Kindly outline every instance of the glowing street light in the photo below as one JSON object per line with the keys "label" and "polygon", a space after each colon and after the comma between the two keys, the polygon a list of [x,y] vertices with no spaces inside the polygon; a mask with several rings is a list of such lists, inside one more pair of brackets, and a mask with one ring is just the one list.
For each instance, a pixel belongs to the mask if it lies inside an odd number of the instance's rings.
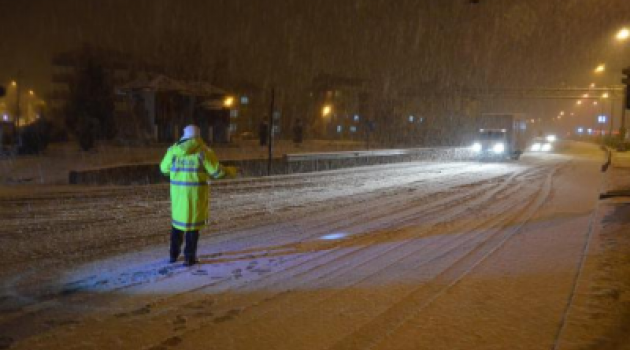
{"label": "glowing street light", "polygon": [[590,86],[590,88],[595,88],[596,84],[595,83],[591,83]]}
{"label": "glowing street light", "polygon": [[329,105],[325,105],[322,109],[322,116],[326,117],[327,116],[332,112],[332,107]]}
{"label": "glowing street light", "polygon": [[616,35],[617,40],[618,40],[622,41],[628,39],[630,36],[630,30],[626,28],[622,28]]}
{"label": "glowing street light", "polygon": [[598,103],[599,102],[595,101],[594,100],[593,105],[598,105]]}
{"label": "glowing street light", "polygon": [[609,94],[607,93],[603,93],[601,97],[604,99],[605,99],[609,98]]}
{"label": "glowing street light", "polygon": [[581,99],[580,101],[579,99],[577,102],[577,105],[581,105],[582,103]]}
{"label": "glowing street light", "polygon": [[584,93],[583,98],[588,98],[589,96],[588,92],[587,94],[585,94]]}
{"label": "glowing street light", "polygon": [[12,81],[11,84],[12,87],[16,87],[17,86],[17,82],[16,81]]}
{"label": "glowing street light", "polygon": [[603,73],[605,70],[605,65],[603,64],[601,64],[597,66],[594,71],[596,72],[594,73]]}
{"label": "glowing street light", "polygon": [[224,105],[224,107],[231,107],[234,103],[234,98],[231,96],[229,96],[225,98],[223,103]]}
{"label": "glowing street light", "polygon": [[29,90],[29,94],[30,96],[34,96],[35,94],[33,90]]}

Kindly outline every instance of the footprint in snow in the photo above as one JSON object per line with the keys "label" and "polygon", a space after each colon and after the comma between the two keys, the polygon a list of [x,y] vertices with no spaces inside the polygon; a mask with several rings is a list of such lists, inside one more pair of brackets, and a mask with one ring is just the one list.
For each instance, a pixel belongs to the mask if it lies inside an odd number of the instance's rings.
{"label": "footprint in snow", "polygon": [[130,314],[135,316],[140,315],[142,315],[147,314],[151,312],[151,310],[149,306],[146,306],[139,309],[132,311]]}
{"label": "footprint in snow", "polygon": [[169,338],[161,343],[164,345],[172,347],[179,345],[182,341],[182,338],[177,336],[176,336]]}
{"label": "footprint in snow", "polygon": [[187,321],[185,317],[181,315],[178,315],[174,321],[173,320],[173,324],[177,325],[181,325],[186,323]]}
{"label": "footprint in snow", "polygon": [[221,323],[226,322],[233,319],[241,313],[241,310],[235,309],[233,309],[229,311],[223,316],[219,317],[214,320],[214,323]]}

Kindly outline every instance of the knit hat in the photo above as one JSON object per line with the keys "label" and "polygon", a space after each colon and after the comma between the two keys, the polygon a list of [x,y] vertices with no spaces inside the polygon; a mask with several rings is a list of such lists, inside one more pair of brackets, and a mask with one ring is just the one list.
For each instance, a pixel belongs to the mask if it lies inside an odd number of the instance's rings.
{"label": "knit hat", "polygon": [[201,136],[200,135],[200,129],[196,125],[190,125],[186,126],[183,130],[184,133],[181,139],[189,139],[197,137]]}

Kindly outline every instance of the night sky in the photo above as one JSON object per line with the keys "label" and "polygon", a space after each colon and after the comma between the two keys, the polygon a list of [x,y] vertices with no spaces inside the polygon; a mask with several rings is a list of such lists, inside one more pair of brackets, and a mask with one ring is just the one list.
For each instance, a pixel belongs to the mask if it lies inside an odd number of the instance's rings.
{"label": "night sky", "polygon": [[614,72],[598,80],[598,84],[619,83],[619,68],[630,63],[630,49],[614,41],[613,36],[619,28],[630,23],[630,0],[531,0],[525,1],[481,0],[478,5],[472,5],[466,0],[223,0],[198,1],[122,0],[100,1],[70,0],[0,0],[0,21],[3,35],[0,44],[0,80],[6,84],[21,68],[24,84],[42,92],[50,89],[51,57],[54,53],[72,49],[86,43],[132,53],[140,59],[170,67],[190,77],[210,79],[216,61],[227,61],[231,78],[247,80],[263,86],[270,84],[299,89],[304,88],[315,74],[326,73],[366,78],[395,90],[406,89],[418,84],[432,84],[443,87],[462,85],[475,86],[553,86],[561,83],[586,84],[593,79],[591,71],[598,62],[606,62]]}

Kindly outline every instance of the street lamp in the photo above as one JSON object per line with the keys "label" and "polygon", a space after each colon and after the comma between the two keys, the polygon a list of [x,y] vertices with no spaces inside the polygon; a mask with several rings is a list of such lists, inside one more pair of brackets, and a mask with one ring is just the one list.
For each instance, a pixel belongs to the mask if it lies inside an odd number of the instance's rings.
{"label": "street lamp", "polygon": [[597,66],[594,71],[596,72],[594,73],[603,73],[605,70],[605,64],[601,64]]}
{"label": "street lamp", "polygon": [[325,105],[322,109],[322,116],[325,117],[329,115],[332,111],[332,107],[329,105]]}
{"label": "street lamp", "polygon": [[626,28],[623,28],[619,30],[616,36],[616,39],[620,41],[622,41],[628,39],[630,36],[630,30]]}

